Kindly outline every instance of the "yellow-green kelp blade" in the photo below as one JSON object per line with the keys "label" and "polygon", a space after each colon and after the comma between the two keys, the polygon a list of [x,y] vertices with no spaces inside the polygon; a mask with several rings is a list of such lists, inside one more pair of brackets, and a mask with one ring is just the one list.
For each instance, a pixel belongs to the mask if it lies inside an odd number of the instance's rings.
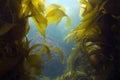
{"label": "yellow-green kelp blade", "polygon": [[42,2],[42,0],[40,0],[40,2],[37,1],[39,0],[34,0],[36,1],[32,0],[31,5],[32,5],[31,8],[31,12],[32,18],[35,23],[37,27],[39,32],[40,32],[41,35],[45,37],[46,36],[45,32],[46,33],[47,24],[47,20],[44,15],[44,2]]}
{"label": "yellow-green kelp blade", "polygon": [[71,23],[71,18],[68,16],[66,16],[67,20],[66,25],[68,27],[70,27]]}
{"label": "yellow-green kelp blade", "polygon": [[42,46],[41,48],[36,54],[40,55],[45,53],[46,55],[47,53],[48,59],[49,61],[51,58],[51,51],[50,44],[43,42],[39,44]]}
{"label": "yellow-green kelp blade", "polygon": [[54,47],[56,48],[52,48],[52,50],[56,52],[60,55],[61,58],[61,62],[64,63],[64,54],[60,48]]}
{"label": "yellow-green kelp blade", "polygon": [[67,16],[65,12],[65,8],[59,5],[55,4],[53,4],[49,5],[46,9],[46,15],[48,22],[48,24],[55,23],[57,26],[59,24],[63,17],[67,17],[67,21],[66,25],[67,27],[70,26],[71,22],[71,21],[70,17]]}
{"label": "yellow-green kelp blade", "polygon": [[41,35],[45,37],[46,35],[47,22],[46,18],[40,14],[41,15],[35,15],[32,17],[34,22],[35,22],[36,26],[37,26],[38,30],[39,31]]}

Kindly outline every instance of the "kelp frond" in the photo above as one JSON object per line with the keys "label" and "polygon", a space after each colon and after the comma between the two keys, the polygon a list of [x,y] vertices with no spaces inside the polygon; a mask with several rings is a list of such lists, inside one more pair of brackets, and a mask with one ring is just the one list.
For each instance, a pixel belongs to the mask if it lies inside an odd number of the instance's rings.
{"label": "kelp frond", "polygon": [[[37,26],[38,30],[39,30],[41,35],[44,37],[45,37],[46,29],[48,24],[55,22],[56,22],[56,25],[58,25],[63,17],[66,16],[67,17],[67,21],[66,26],[70,26],[71,21],[69,17],[69,15],[68,17],[65,13],[65,11],[64,7],[61,6],[56,4],[52,4],[45,8],[44,3],[45,2],[38,3],[38,5],[36,0],[36,2],[34,1],[33,0],[31,8],[31,12],[30,12],[32,17],[34,21]],[[41,8],[41,10],[38,9]]]}
{"label": "kelp frond", "polygon": [[39,32],[40,32],[41,35],[45,37],[45,35],[47,24],[47,20],[44,15],[44,10],[45,6],[43,1],[42,3],[43,0],[38,0],[40,1],[36,0],[32,0],[31,3],[30,8],[30,12],[32,16],[32,18],[35,23],[37,27]]}
{"label": "kelp frond", "polygon": [[47,54],[49,60],[52,59],[51,52],[52,54],[52,50],[53,51],[57,52],[60,56],[62,64],[63,62],[64,64],[64,54],[62,50],[60,48],[56,47],[51,47],[49,43],[43,42],[36,45],[40,45],[41,47],[41,48],[36,54],[40,55],[43,54]]}
{"label": "kelp frond", "polygon": [[51,49],[56,52],[60,55],[61,61],[63,64],[64,62],[64,54],[62,50],[59,48],[55,47]]}
{"label": "kelp frond", "polygon": [[[114,17],[116,16],[119,18],[120,11],[117,10],[120,8],[120,6],[116,3],[120,3],[119,2],[118,0],[115,1],[111,0],[77,0],[81,3],[80,16],[82,19],[80,24],[74,29],[70,32],[66,38],[66,40],[68,43],[70,39],[74,40],[77,45],[76,48],[79,52],[79,50],[86,55],[88,60],[89,60],[90,65],[94,67],[94,71],[91,71],[92,75],[91,76],[95,78],[92,80],[101,80],[102,77],[102,80],[107,80],[111,79],[111,80],[115,78],[117,76],[119,80],[120,79],[117,75],[120,73],[116,70],[119,69],[117,65],[116,63],[117,61],[119,65],[119,59],[116,59],[119,58],[114,56],[119,56],[119,49],[115,47],[120,46],[119,38],[115,36],[120,35],[119,32],[120,28],[119,22],[120,24],[119,19],[118,19]],[[110,76],[108,76],[114,73],[114,70],[116,75]],[[113,66],[113,64],[116,64],[116,65]],[[113,5],[114,7],[114,8],[112,7]],[[114,30],[113,28],[114,25]],[[114,58],[112,57],[116,57]],[[104,75],[103,73],[104,71]],[[119,34],[116,34],[117,33]]]}
{"label": "kelp frond", "polygon": [[55,22],[56,22],[56,25],[58,25],[62,18],[65,16],[67,17],[67,21],[66,26],[67,26],[69,27],[71,23],[70,17],[65,14],[65,8],[62,6],[56,4],[52,4],[47,7],[45,7],[45,0],[22,0],[21,3],[22,5],[20,9],[19,18],[23,18],[32,17],[33,21],[35,22],[36,26],[38,29],[38,30],[43,37],[47,36],[46,35],[46,29],[48,25],[49,24]]}
{"label": "kelp frond", "polygon": [[65,10],[66,9],[62,6],[56,4],[53,4],[49,5],[46,9],[46,16],[48,20],[48,22],[49,24],[55,22],[56,24],[57,25],[58,25],[60,21],[61,21],[64,16],[68,17],[67,18],[67,21],[66,26],[69,27],[71,23],[71,21],[70,17],[66,15]]}
{"label": "kelp frond", "polygon": [[43,54],[47,54],[49,61],[51,58],[51,49],[50,51],[51,48],[49,43],[47,43],[43,42],[39,44],[42,46],[40,50],[36,53],[40,55]]}
{"label": "kelp frond", "polygon": [[[80,5],[86,5],[80,8],[84,8],[83,13],[80,14],[82,18],[81,23],[74,29],[69,33],[65,39],[67,40],[71,37],[72,38],[76,41],[79,42],[79,40],[86,36],[86,38],[90,37],[91,35],[92,34],[97,35],[92,32],[94,32],[98,34],[100,34],[99,27],[96,25],[97,21],[101,16],[101,11],[100,13],[101,7],[102,7],[104,6],[102,5],[100,8],[99,4],[100,5],[102,1],[95,1],[95,4],[94,1],[88,0],[80,0],[78,1],[82,4]],[[87,5],[91,5],[92,7],[92,9],[92,10],[86,8],[90,6]],[[104,4],[105,6],[106,1],[102,3],[102,4]],[[94,7],[92,6],[96,6],[97,7]],[[94,5],[91,4],[94,3]],[[80,10],[81,12],[81,9]],[[96,27],[93,27],[94,26]]]}

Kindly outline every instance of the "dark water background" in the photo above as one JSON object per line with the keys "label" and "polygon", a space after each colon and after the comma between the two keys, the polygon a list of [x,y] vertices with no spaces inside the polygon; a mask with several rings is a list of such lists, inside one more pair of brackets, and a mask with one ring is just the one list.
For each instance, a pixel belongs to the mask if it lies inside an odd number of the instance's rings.
{"label": "dark water background", "polygon": [[[43,72],[42,72],[44,76],[50,77],[51,80],[52,80],[58,76],[59,76],[64,72],[66,67],[66,63],[67,59],[71,52],[72,47],[74,47],[74,43],[72,42],[68,44],[64,41],[64,38],[70,31],[71,30],[80,23],[79,13],[80,7],[79,1],[78,3],[77,0],[47,0],[47,2],[46,6],[52,3],[60,4],[61,5],[65,7],[66,9],[66,13],[71,17],[72,21],[71,27],[69,28],[65,27],[66,23],[66,18],[63,18],[61,22],[56,28],[54,24],[52,24],[48,25],[46,33],[47,37],[46,39],[52,46],[56,46],[60,48],[64,53],[65,58],[65,62],[63,65],[60,61],[60,58],[58,54],[54,53],[52,53],[52,60],[48,61],[46,55],[42,55],[42,56],[44,59],[44,63],[43,63],[44,65]],[[41,42],[43,38],[39,35],[39,33],[36,28],[34,23],[33,23],[31,19],[29,19],[30,26],[30,30],[28,36],[29,39],[34,39],[31,43],[31,45]]]}

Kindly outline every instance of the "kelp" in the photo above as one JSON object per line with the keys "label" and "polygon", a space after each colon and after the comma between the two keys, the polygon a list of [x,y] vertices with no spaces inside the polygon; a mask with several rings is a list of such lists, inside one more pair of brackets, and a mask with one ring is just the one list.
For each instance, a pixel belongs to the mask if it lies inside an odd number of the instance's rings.
{"label": "kelp", "polygon": [[[59,9],[57,4],[53,4],[56,5],[53,9],[52,7],[48,9],[45,6],[45,0],[11,0],[0,0],[0,52],[1,56],[0,61],[0,79],[3,80],[8,80],[6,79],[15,80],[35,80],[35,76],[41,76],[41,71],[43,67],[42,63],[44,62],[40,55],[44,53],[46,53],[48,57],[48,59],[51,59],[51,50],[53,50],[56,52],[58,52],[61,58],[61,61],[64,62],[64,57],[63,53],[59,48],[55,47],[52,48],[49,43],[45,42],[47,41],[41,42],[30,47],[29,43],[30,45],[31,40],[28,40],[26,36],[28,33],[30,28],[29,25],[28,21],[29,17],[32,17],[33,20],[36,25],[37,28],[41,35],[42,36],[45,38],[46,36],[46,29],[50,21],[48,18],[48,14],[51,19],[52,17],[54,18],[58,17],[58,16],[51,15],[51,13],[54,14],[59,15],[59,19],[59,21],[55,20],[51,21],[53,22],[57,22],[57,24],[59,23],[64,16],[66,16],[68,21],[66,25],[69,26],[70,26],[70,17],[68,17],[65,13],[65,8],[59,5],[60,8]],[[33,50],[34,50],[39,47],[40,47],[40,50],[36,53],[35,54]],[[51,9],[56,11],[51,12]]]}
{"label": "kelp", "polygon": [[[52,22],[56,22],[57,20],[57,25],[65,15],[66,16],[67,16],[67,26],[70,26],[70,19],[65,13],[65,11],[64,7],[61,6],[56,4],[53,4],[49,5],[46,9],[45,5],[45,1],[41,0],[36,0],[38,1],[32,0],[21,0],[19,5],[16,5],[19,7],[14,10],[10,8],[14,8],[16,6],[11,6],[11,4],[12,2],[9,2],[9,0],[7,0],[7,6],[9,9],[10,7],[9,12],[12,17],[11,17],[13,21],[12,20],[13,25],[15,21],[19,21],[16,23],[20,23],[24,25],[24,22],[23,24],[22,20],[26,20],[28,17],[32,17],[32,18],[36,25],[41,35],[45,37],[45,31],[47,27],[48,23],[51,23],[51,20],[52,19],[48,19],[51,18],[53,19],[54,18],[54,20],[52,20],[53,21]],[[13,3],[17,4],[19,4],[15,1],[13,1]],[[13,14],[16,14],[15,17],[13,17]],[[50,17],[51,12],[52,14],[56,14],[55,15],[51,15]],[[6,11],[6,15],[8,15],[7,13]],[[59,20],[55,19],[56,18],[59,18],[57,19]],[[53,6],[55,7],[50,7]],[[50,11],[53,10],[55,11]],[[16,10],[16,13],[15,12]]]}
{"label": "kelp", "polygon": [[79,47],[81,46],[77,47],[78,48],[72,48],[72,50],[71,54],[68,59],[67,62],[67,66],[65,72],[60,76],[55,79],[58,80],[74,80],[81,79],[79,80],[85,79],[86,80],[90,80],[93,78],[90,78],[90,74],[92,74],[88,71],[93,69],[91,68],[90,67],[90,63],[89,63],[87,58],[86,60],[87,56],[85,54],[81,54],[83,53],[79,51],[81,49]]}
{"label": "kelp", "polygon": [[[89,79],[85,79],[88,80],[114,80],[114,79],[118,80],[120,79],[119,75],[120,73],[116,70],[119,70],[120,61],[119,59],[120,55],[119,52],[119,48],[115,48],[120,45],[120,39],[117,37],[115,36],[119,36],[119,30],[120,24],[119,26],[120,20],[114,17],[114,16],[119,17],[120,11],[118,11],[118,10],[120,6],[118,5],[119,1],[117,0],[116,1],[110,0],[79,0],[79,1],[81,4],[82,11],[80,12],[80,16],[82,19],[81,23],[74,29],[69,33],[65,39],[68,43],[70,40],[74,40],[77,46],[76,47],[76,52],[71,54],[72,59],[71,57],[68,61],[69,61],[68,67],[75,63],[77,62],[72,62],[70,61],[74,61],[74,57],[78,56],[80,51],[83,54],[87,56],[83,58],[85,58],[89,60],[86,62],[88,63],[79,65],[80,66],[90,64],[89,66],[93,67],[93,69],[87,71],[91,72],[90,73]],[[81,60],[80,62],[81,58],[78,63],[80,64]],[[70,75],[74,75],[76,73],[74,73]],[[68,71],[69,72],[71,69],[68,70]],[[78,67],[73,68],[74,69]],[[78,69],[78,70],[82,71],[79,69]],[[79,56],[78,59],[80,58]],[[65,79],[64,77],[63,80]],[[68,79],[71,80],[73,79]],[[61,78],[60,80],[62,80]],[[83,61],[84,63],[84,60]]]}
{"label": "kelp", "polygon": [[[41,77],[41,72],[43,71],[41,71],[43,67],[43,65],[41,64],[43,61],[42,57],[41,59],[41,54],[47,54],[48,58],[48,60],[52,59],[51,53],[53,52],[51,51],[54,51],[58,53],[60,55],[62,63],[64,62],[64,53],[62,52],[63,51],[58,48],[59,47],[54,47],[52,48],[49,43],[43,42],[41,43],[33,45],[30,49],[29,47],[29,53],[24,62],[25,69],[27,74],[32,76],[30,78],[35,76],[33,75],[40,77]],[[41,47],[39,51],[35,53],[34,54],[32,50],[36,50],[34,49],[38,47]]]}
{"label": "kelp", "polygon": [[49,43],[41,42],[43,43],[37,44],[42,46],[41,49],[35,54],[39,54],[40,55],[45,53],[46,54],[47,54],[49,60],[52,59],[51,54],[52,52],[56,52],[60,55],[61,61],[63,64],[64,62],[64,54],[62,50],[60,48],[56,47],[51,47]]}
{"label": "kelp", "polygon": [[59,48],[55,47],[51,49],[56,52],[60,55],[61,59],[61,62],[64,63],[64,56],[63,51]]}
{"label": "kelp", "polygon": [[[51,23],[56,22],[56,25],[58,25],[61,20],[64,16],[67,16],[67,22],[66,26],[70,26],[71,21],[69,17],[69,15],[68,17],[65,13],[65,11],[64,7],[61,6],[56,4],[52,4],[45,8],[44,4],[40,3],[40,5],[36,3],[38,1],[33,1],[35,2],[31,2],[33,3],[31,7],[31,15],[34,21],[37,26],[38,30],[39,30],[41,35],[44,37],[45,37],[45,33],[46,31],[47,25]],[[42,10],[39,10],[39,5],[41,9]],[[37,4],[38,6],[36,6]]]}
{"label": "kelp", "polygon": [[[74,64],[78,62],[72,62],[75,60],[77,56],[74,54],[79,54],[79,52],[82,52],[87,57],[83,57],[88,60],[86,64],[78,65],[80,66],[90,64],[89,66],[93,67],[93,69],[87,71],[91,72],[90,73],[89,79],[86,80],[114,80],[114,79],[118,80],[120,79],[119,75],[120,73],[116,70],[119,70],[120,63],[119,61],[120,53],[119,55],[120,48],[116,48],[119,46],[120,46],[120,42],[118,36],[119,36],[120,28],[119,19],[114,17],[114,16],[119,17],[120,11],[118,10],[120,6],[118,5],[119,1],[120,0],[113,1],[115,0],[78,0],[81,4],[82,12],[80,8],[80,16],[82,19],[80,24],[69,33],[65,39],[68,42],[70,42],[70,40],[75,41],[76,45],[76,52],[71,54],[72,58],[69,59],[69,65],[67,66],[72,66],[70,65]],[[72,76],[76,73],[74,73],[70,75]],[[66,78],[63,78],[63,80],[66,80]],[[70,69],[69,69],[68,72],[72,70]],[[80,59],[78,63],[78,64],[80,63]],[[72,80],[71,78],[67,80]],[[73,68],[74,69],[78,67]],[[78,59],[80,58],[79,56]],[[84,60],[83,61],[84,63]]]}
{"label": "kelp", "polygon": [[65,14],[65,8],[59,5],[55,4],[53,4],[49,5],[46,9],[46,16],[48,20],[48,22],[49,24],[55,22],[56,24],[57,25],[58,25],[60,21],[61,21],[64,16],[66,16],[67,20],[66,26],[69,27],[71,23],[71,21],[70,17]]}
{"label": "kelp", "polygon": [[36,1],[32,0],[31,3],[30,8],[31,6],[30,10],[31,8],[31,14],[32,18],[36,25],[41,35],[45,37],[45,32],[47,25],[47,20],[44,15],[44,9],[43,11],[44,7],[44,5],[45,4],[41,3],[41,0],[40,2]]}

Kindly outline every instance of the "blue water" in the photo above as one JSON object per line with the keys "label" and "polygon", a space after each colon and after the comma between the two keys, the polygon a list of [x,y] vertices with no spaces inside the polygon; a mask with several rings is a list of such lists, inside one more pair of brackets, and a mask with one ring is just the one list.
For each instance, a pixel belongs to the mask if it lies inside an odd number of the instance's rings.
{"label": "blue water", "polygon": [[[46,33],[47,38],[46,36],[47,43],[48,41],[52,46],[56,46],[60,48],[64,53],[65,58],[65,62],[63,65],[60,61],[60,58],[58,54],[54,54],[53,52],[52,56],[52,60],[48,61],[46,56],[45,55],[41,56],[44,58],[44,64],[43,62],[44,66],[43,71],[43,75],[48,77],[52,80],[58,76],[59,76],[65,71],[66,67],[66,63],[67,59],[71,52],[72,47],[74,47],[74,43],[72,42],[68,44],[64,41],[64,38],[70,31],[71,30],[80,23],[79,12],[80,8],[80,4],[76,1],[78,0],[47,0],[46,5],[46,6],[52,3],[60,4],[61,5],[65,7],[66,9],[66,11],[67,15],[71,17],[72,23],[70,28],[65,27],[66,23],[66,19],[64,17],[61,22],[56,28],[54,24],[52,24],[48,25]],[[43,39],[39,34],[39,33],[36,28],[35,25],[31,19],[29,19],[30,26],[30,30],[28,36],[29,39],[35,39],[31,42],[31,46],[32,45],[36,43],[39,43]]]}

